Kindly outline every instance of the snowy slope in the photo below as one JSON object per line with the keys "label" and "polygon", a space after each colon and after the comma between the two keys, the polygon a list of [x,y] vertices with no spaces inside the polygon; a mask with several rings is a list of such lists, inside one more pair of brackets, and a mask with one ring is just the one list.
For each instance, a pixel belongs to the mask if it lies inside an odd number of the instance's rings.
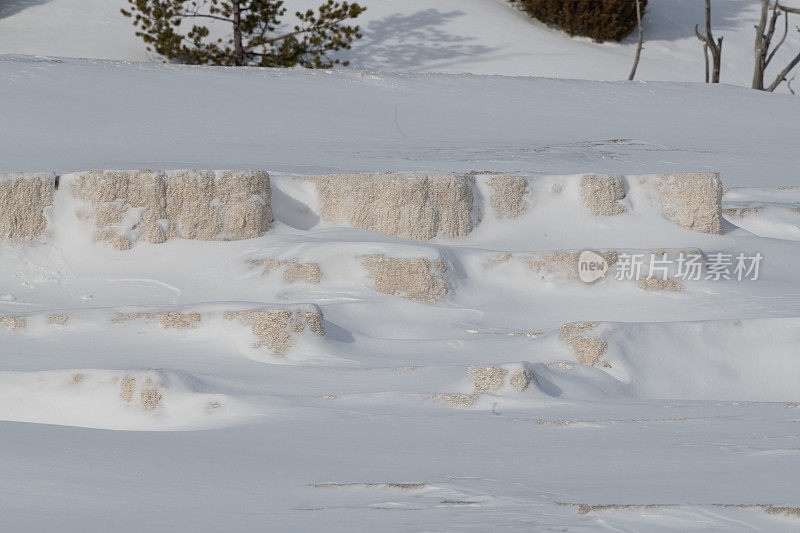
{"label": "snowy slope", "polygon": [[[20,244],[0,238],[0,478],[0,523],[5,530],[232,531],[797,531],[799,521],[800,321],[800,176],[796,145],[800,99],[751,91],[750,85],[755,0],[714,0],[715,29],[725,40],[723,86],[702,85],[701,48],[691,30],[703,18],[700,0],[650,0],[643,61],[637,82],[626,83],[633,43],[600,45],[546,28],[498,0],[365,0],[364,40],[344,55],[353,67],[334,71],[209,68],[164,65],[148,54],[119,10],[124,0],[0,0],[0,172],[56,172],[60,177],[43,236]],[[263,237],[225,242],[173,238],[157,245],[142,238],[124,252],[97,240],[89,205],[71,192],[79,170],[241,168],[270,172],[272,224]],[[323,195],[307,178],[315,174],[386,171],[453,175],[472,171],[470,234],[419,241],[324,220]],[[758,281],[700,280],[654,292],[632,281],[606,279],[593,285],[535,270],[536,258],[586,249],[675,255],[699,249],[709,254],[761,253],[764,260]],[[683,229],[654,199],[646,174],[719,171],[724,185],[722,235]],[[437,268],[430,301],[381,292],[364,256],[427,260]],[[584,208],[582,173],[626,174],[623,213],[595,217]],[[323,333],[291,322],[287,338],[265,337],[244,313],[291,310],[292,317],[322,317]],[[492,201],[491,172],[523,178],[522,213],[503,218]],[[134,236],[143,214],[133,208],[112,223]],[[800,48],[800,34],[792,32],[783,53]],[[15,176],[0,174],[0,193],[6,194]]]}
{"label": "snowy slope", "polygon": [[[4,98],[0,102],[3,119],[0,171],[41,170],[62,172],[92,168],[257,168],[303,174],[397,170],[496,171],[542,174],[569,174],[589,171],[626,174],[697,170],[721,172],[727,186],[778,186],[797,183],[794,130],[800,121],[800,110],[791,95],[769,95],[735,87],[656,83],[614,83],[477,76],[249,69],[202,68],[113,62],[4,57],[0,59]],[[232,102],[227,88],[234,82],[238,89]]]}
{"label": "snowy slope", "polygon": [[[0,244],[0,316],[7,317],[0,327],[0,470],[0,514],[7,529],[220,530],[442,531],[619,530],[628,531],[797,530],[800,301],[795,266],[800,257],[797,160],[792,133],[800,115],[796,97],[688,83],[619,83],[457,75],[202,68],[4,55],[0,61],[0,171],[55,171],[63,175],[48,215],[52,227],[38,243]],[[80,214],[66,172],[98,168],[188,168],[259,168],[271,173],[273,224],[261,238],[224,242],[174,239],[158,244],[139,241],[125,252],[95,241],[90,217]],[[485,174],[475,175],[475,225],[471,234],[422,242],[322,220],[321,195],[304,177],[318,173],[387,171],[436,172],[499,171],[527,179],[526,212],[510,220],[493,212]],[[586,249],[760,252],[765,260],[759,281],[688,281],[680,292],[646,290],[631,282],[610,280],[594,285],[536,275],[525,263],[526,254]],[[722,235],[682,229],[653,204],[639,175],[675,171],[720,171],[726,186]],[[254,307],[316,306],[324,313],[324,337],[303,332],[282,359],[255,348],[251,331],[223,314]],[[360,258],[375,254],[440,261],[446,266],[448,293],[435,304],[378,292]],[[629,175],[625,214],[597,217],[583,209],[578,177],[563,175],[587,171]],[[590,321],[588,337],[606,343],[605,359],[596,365],[582,361],[560,326]],[[269,259],[319,264],[321,282],[295,281],[261,267]],[[500,388],[477,394],[468,366],[507,371]],[[164,327],[157,313],[201,313],[198,327]],[[536,377],[521,391],[509,379],[527,372]]]}
{"label": "snowy slope", "polygon": [[[635,46],[634,42],[597,44],[585,39],[571,39],[532,20],[501,0],[364,0],[368,10],[359,20],[366,36],[351,50],[340,55],[358,69],[513,75],[601,80],[627,80]],[[133,26],[118,11],[128,3],[123,0],[8,0],[0,9],[0,53],[119,59],[143,61],[154,60],[134,33]],[[695,0],[652,0],[645,19],[647,40],[637,79],[669,81],[703,81],[704,71],[701,45],[693,34],[694,24],[703,24],[703,2]],[[758,2],[754,0],[714,1],[714,30],[717,36],[724,36],[722,83],[749,86],[752,78],[754,26],[757,22]],[[774,65],[783,64],[800,49],[800,34],[792,30]],[[320,2],[304,0],[288,2],[290,10],[315,6]]]}

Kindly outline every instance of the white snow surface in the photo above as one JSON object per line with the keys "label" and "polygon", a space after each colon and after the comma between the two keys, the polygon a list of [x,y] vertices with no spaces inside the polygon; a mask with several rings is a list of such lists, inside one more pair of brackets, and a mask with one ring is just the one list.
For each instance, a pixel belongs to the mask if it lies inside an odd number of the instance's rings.
{"label": "white snow surface", "polygon": [[[613,81],[627,79],[636,46],[634,35],[620,43],[595,43],[585,38],[571,38],[532,19],[503,0],[361,0],[368,10],[356,20],[365,35],[350,51],[343,51],[336,56],[349,61],[353,68],[388,71],[414,71],[570,78]],[[127,0],[6,0],[0,7],[0,53],[152,61],[160,61],[135,34],[133,24],[118,11],[129,6]],[[704,63],[701,44],[694,34],[694,24],[705,25],[703,0],[650,0],[644,23],[646,40],[637,79],[668,81],[704,81]],[[760,3],[756,0],[713,0],[712,20],[715,36],[724,38],[721,82],[750,87],[753,71],[754,26],[758,21]],[[774,75],[800,50],[800,34],[793,30],[798,21],[795,15],[787,39],[767,73]],[[285,2],[289,13],[319,6],[320,0],[292,0]],[[800,7],[799,0],[783,0],[785,5]],[[223,27],[214,30],[224,37],[230,31]],[[285,21],[287,27],[293,24],[290,15]]]}
{"label": "white snow surface", "polygon": [[[0,315],[25,318],[27,328],[0,327],[0,476],[0,522],[6,530],[379,531],[797,531],[800,500],[800,296],[796,266],[800,260],[800,179],[796,143],[800,106],[794,96],[695,83],[564,80],[522,77],[528,75],[617,80],[627,73],[632,46],[570,40],[493,0],[367,1],[366,38],[349,55],[355,69],[321,71],[185,67],[149,62],[114,0],[11,0],[0,7],[0,173],[110,169],[243,168],[269,171],[275,220],[264,237],[236,242],[169,241],[118,251],[93,240],[91,222],[77,218],[66,184],[58,189],[41,242],[12,245],[0,239]],[[384,171],[423,173],[500,172],[527,178],[526,212],[516,219],[498,219],[490,207],[482,174],[476,175],[476,228],[465,237],[418,242],[320,220],[320,199],[304,175]],[[523,264],[525,253],[594,249],[762,253],[761,279],[687,282],[680,292],[642,290],[635,282],[541,279]],[[713,236],[681,229],[635,194],[626,199],[627,214],[595,218],[582,207],[575,173],[639,175],[681,171],[719,172],[724,184],[725,233]],[[700,2],[652,0],[648,21],[672,21],[651,31],[641,69],[643,79],[697,81],[702,74],[700,50],[685,21],[700,21]],[[453,290],[436,305],[376,292],[360,257],[375,254],[444,260]],[[324,313],[325,337],[300,334],[282,359],[255,348],[249,328],[218,318],[227,309],[317,307]],[[716,7],[728,57],[747,57],[748,65],[723,71],[723,82],[747,85],[753,2],[731,0]],[[469,365],[532,369],[536,379],[522,392],[507,385],[460,409],[440,400],[438,395],[473,393]],[[566,322],[598,322],[588,334],[606,341],[605,365],[584,366],[558,333]],[[266,275],[250,261],[265,259],[319,263],[321,283],[287,282],[278,271]],[[170,330],[151,320],[111,323],[117,313],[201,312],[198,327]],[[47,315],[70,316],[64,324]],[[440,71],[444,74],[377,71]]]}

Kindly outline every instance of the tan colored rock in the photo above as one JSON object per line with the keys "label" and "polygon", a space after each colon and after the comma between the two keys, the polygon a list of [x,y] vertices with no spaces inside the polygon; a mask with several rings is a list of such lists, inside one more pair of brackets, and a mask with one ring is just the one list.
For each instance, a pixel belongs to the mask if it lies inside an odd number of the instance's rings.
{"label": "tan colored rock", "polygon": [[466,235],[473,230],[472,214],[474,199],[473,189],[474,177],[464,176],[395,174],[341,174],[305,178],[315,184],[321,204],[321,216],[327,222],[346,222],[357,228],[382,232],[413,240],[427,241],[439,235],[454,237]]}
{"label": "tan colored rock", "polygon": [[581,322],[579,323],[566,323],[561,325],[559,332],[559,339],[565,340],[573,336],[583,334],[595,330],[600,324],[596,322]]}
{"label": "tan colored rock", "polygon": [[25,239],[34,239],[43,235],[48,227],[46,211],[52,205],[55,187],[55,175],[51,173],[0,173],[0,239],[6,240],[12,244],[19,244]]}
{"label": "tan colored rock", "polygon": [[673,292],[679,292],[683,290],[683,285],[674,279],[666,278],[668,279],[648,277],[650,278],[640,278],[637,283],[640,288],[651,291],[658,291],[669,290]]}
{"label": "tan colored rock", "polygon": [[252,266],[264,266],[263,275],[267,275],[277,270],[283,270],[282,275],[285,280],[291,283],[301,281],[309,283],[317,284],[321,282],[322,273],[318,263],[301,263],[297,259],[285,260],[278,260],[265,259],[261,260],[251,260],[247,262]]}
{"label": "tan colored rock", "polygon": [[410,258],[388,257],[381,255],[372,255],[363,257],[363,262],[374,282],[375,289],[381,293],[404,297],[408,299],[430,303],[436,303],[446,297],[451,290],[450,285],[446,277],[447,267],[443,261],[433,261],[423,258]]}
{"label": "tan colored rock", "polygon": [[48,314],[47,319],[49,324],[64,325],[69,321],[69,316],[62,314]]}
{"label": "tan colored rock", "polygon": [[535,381],[535,376],[532,370],[526,365],[519,368],[515,368],[511,371],[501,366],[470,366],[467,370],[472,378],[474,385],[474,394],[477,395],[497,392],[508,384],[518,391],[522,391],[526,390],[531,381]]}
{"label": "tan colored rock", "polygon": [[532,381],[537,382],[536,376],[532,370],[528,368],[520,368],[511,373],[509,380],[510,385],[520,392],[526,390]]}
{"label": "tan colored rock", "polygon": [[573,337],[567,340],[567,344],[572,347],[580,364],[590,366],[595,366],[602,362],[602,359],[607,350],[607,343],[600,338],[577,336],[579,337]]}
{"label": "tan colored rock", "polygon": [[158,390],[157,388],[151,386],[147,388],[143,388],[140,393],[140,397],[142,405],[145,410],[153,410],[157,408],[163,396]]}
{"label": "tan colored rock", "polygon": [[140,170],[136,171],[88,171],[64,177],[73,195],[89,204],[89,212],[81,211],[76,215],[94,219],[97,227],[95,239],[106,242],[117,249],[126,250],[140,238],[155,244],[175,237],[203,240],[237,240],[258,237],[266,232],[272,220],[270,205],[271,190],[267,173],[262,171],[227,170],[221,171],[197,170],[163,171]]}
{"label": "tan colored rock", "polygon": [[712,234],[723,234],[723,223],[721,202],[723,189],[719,175],[715,173],[679,173],[660,176],[657,182],[656,187],[660,195],[662,207],[664,214],[685,229]]}
{"label": "tan colored rock", "polygon": [[[140,402],[140,406],[143,410],[148,411],[154,410],[159,406],[163,396],[157,385],[153,381],[150,377],[143,378],[143,385],[139,390],[138,398]],[[133,404],[137,387],[137,379],[129,375],[125,375],[120,382],[120,396],[123,401],[129,404]]]}
{"label": "tan colored rock", "polygon": [[133,393],[135,389],[136,383],[135,378],[125,375],[121,382],[121,389],[120,396],[125,402],[130,403],[133,398]]}
{"label": "tan colored rock", "polygon": [[[606,342],[600,338],[585,335],[597,328],[599,324],[595,322],[585,322],[583,323],[568,323],[561,326],[559,333],[559,338],[572,348],[576,356],[577,360],[580,364],[591,366],[596,366],[603,363],[603,357],[607,350],[608,346]],[[604,367],[608,364],[604,362]]]}
{"label": "tan colored rock", "polygon": [[447,403],[454,407],[465,408],[471,407],[478,399],[478,394],[441,394],[436,396],[436,399]]}
{"label": "tan colored rock", "polygon": [[162,328],[167,329],[186,329],[195,327],[202,319],[200,313],[193,312],[187,313],[174,312],[152,313],[119,313],[110,321],[113,323],[119,323],[132,320],[158,320]]}
{"label": "tan colored rock", "polygon": [[494,264],[502,264],[507,262],[511,259],[513,254],[509,253],[502,253],[495,256],[492,260]]}
{"label": "tan colored rock", "polygon": [[621,214],[627,211],[626,207],[618,203],[626,197],[625,184],[620,177],[613,176],[603,176],[590,174],[583,177],[581,183],[581,198],[584,204],[589,210],[593,214],[597,216],[611,216]]}
{"label": "tan colored rock", "polygon": [[27,327],[27,318],[19,316],[0,316],[0,327],[4,327],[12,331],[19,331]]}
{"label": "tan colored rock", "polygon": [[[543,279],[564,279],[575,280],[579,279],[578,272],[578,263],[581,252],[556,251],[543,253],[523,255],[519,258],[535,273]],[[617,263],[618,255],[616,251],[595,251],[608,263],[609,267]]]}
{"label": "tan colored rock", "polygon": [[269,309],[263,310],[228,311],[224,313],[224,319],[229,320],[240,319],[250,326],[252,332],[258,339],[254,345],[255,349],[263,347],[270,350],[275,357],[283,357],[291,346],[295,336],[307,330],[319,336],[324,336],[323,317],[321,311],[310,311],[295,309]]}
{"label": "tan colored rock", "polygon": [[722,210],[724,216],[739,218],[743,218],[748,215],[752,214],[756,214],[762,209],[758,206],[743,206],[745,207],[727,208]]}
{"label": "tan colored rock", "polygon": [[499,218],[514,218],[524,213],[526,209],[524,201],[524,197],[527,192],[526,180],[522,177],[506,176],[491,176],[486,181],[487,185],[491,188],[490,202],[496,213]]}
{"label": "tan colored rock", "polygon": [[501,367],[497,366],[481,367],[483,366],[471,366],[466,369],[472,378],[474,383],[474,394],[492,393],[500,390],[505,384],[505,379],[508,374],[507,370]]}

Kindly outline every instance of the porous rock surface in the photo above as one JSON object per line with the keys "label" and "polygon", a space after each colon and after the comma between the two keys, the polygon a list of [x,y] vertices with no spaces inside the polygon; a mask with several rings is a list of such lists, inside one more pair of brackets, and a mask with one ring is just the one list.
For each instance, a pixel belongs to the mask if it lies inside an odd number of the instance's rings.
{"label": "porous rock surface", "polygon": [[250,326],[252,333],[257,337],[257,341],[254,345],[255,348],[267,348],[275,357],[284,357],[292,344],[295,336],[307,330],[316,335],[323,336],[324,332],[322,312],[318,309],[313,311],[301,309],[256,309],[258,310],[226,311],[223,316],[227,320],[241,320]]}
{"label": "porous rock surface", "polygon": [[[578,268],[578,261],[582,252],[562,251],[555,251],[542,253],[522,255],[520,258],[529,268],[533,272],[543,279],[562,279],[575,280],[579,279]],[[610,267],[616,263],[618,259],[618,255],[616,251],[596,251],[595,253],[602,257],[606,261]]]}
{"label": "porous rock surface", "polygon": [[383,255],[370,255],[363,258],[363,262],[374,282],[375,289],[381,293],[404,297],[408,299],[430,303],[435,303],[445,298],[452,289],[446,277],[447,267],[443,261],[439,260],[432,261],[425,258],[415,258],[387,257]]}
{"label": "porous rock surface", "polygon": [[723,234],[722,200],[723,188],[718,173],[678,173],[676,174],[666,174],[659,177],[656,187],[660,195],[662,207],[664,214],[685,229],[712,234]]}
{"label": "porous rock surface", "polygon": [[156,170],[112,171],[93,170],[65,176],[72,194],[84,202],[86,207],[77,212],[79,217],[93,219],[96,225],[95,240],[103,241],[120,250],[128,250],[139,238],[155,244],[176,237],[201,240],[237,240],[258,237],[266,232],[272,220],[270,182],[266,172],[237,170],[187,170],[165,171]]}
{"label": "porous rock surface", "polygon": [[525,179],[521,177],[509,176],[491,176],[485,180],[491,191],[489,200],[498,218],[514,218],[524,213],[526,209],[524,198],[528,191]]}
{"label": "porous rock surface", "polygon": [[600,338],[588,335],[600,325],[595,322],[584,322],[582,323],[570,323],[564,324],[560,327],[559,338],[572,348],[579,363],[585,365],[592,366],[596,366],[602,363],[602,359],[606,352],[608,347],[607,343]]}
{"label": "porous rock surface", "polygon": [[590,174],[583,177],[580,185],[581,198],[584,204],[593,215],[600,216],[611,216],[621,214],[627,211],[625,206],[618,202],[626,197],[625,184],[621,177],[613,176],[606,176]]}
{"label": "porous rock surface", "polygon": [[6,240],[12,244],[18,244],[27,239],[34,239],[44,234],[48,228],[47,209],[52,206],[55,188],[55,174],[51,173],[0,173],[0,239]]}
{"label": "porous rock surface", "polygon": [[291,283],[301,281],[316,284],[320,283],[322,274],[319,264],[310,262],[306,263],[301,262],[296,259],[286,260],[260,259],[247,261],[252,267],[259,266],[263,267],[263,275],[267,275],[276,271],[282,271],[282,275],[283,279]]}
{"label": "porous rock surface", "polygon": [[348,174],[317,176],[305,178],[315,184],[321,206],[321,216],[327,222],[346,222],[357,228],[382,232],[413,240],[428,241],[437,236],[457,237],[469,234],[473,228],[472,214],[474,202],[473,177],[458,175]]}

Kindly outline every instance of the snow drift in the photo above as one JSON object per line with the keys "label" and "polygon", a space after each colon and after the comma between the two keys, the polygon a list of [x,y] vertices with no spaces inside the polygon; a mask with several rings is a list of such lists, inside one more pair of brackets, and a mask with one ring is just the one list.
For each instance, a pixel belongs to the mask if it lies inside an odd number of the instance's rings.
{"label": "snow drift", "polygon": [[0,335],[56,336],[63,331],[82,331],[95,334],[106,332],[113,333],[114,327],[156,328],[176,333],[189,333],[196,332],[205,337],[227,336],[246,356],[260,358],[259,354],[266,353],[276,357],[285,357],[293,354],[292,348],[299,339],[312,339],[324,336],[323,314],[319,307],[313,304],[273,305],[250,305],[228,302],[214,304],[196,305],[167,309],[126,308],[114,310],[103,309],[62,314],[0,315]]}
{"label": "snow drift", "polygon": [[[745,320],[656,323],[573,323],[563,325],[558,333],[559,341],[573,353],[570,358],[580,364],[600,368],[621,385],[605,389],[641,398],[678,398],[700,400],[739,400],[784,402],[800,397],[800,383],[796,378],[800,369],[797,346],[800,341],[800,318],[766,318]],[[592,380],[602,389],[603,380],[596,377]],[[568,381],[570,370],[559,370]]]}
{"label": "snow drift", "polygon": [[104,370],[91,368],[32,372],[0,372],[0,420],[64,425],[121,430],[161,430],[204,429],[229,425],[256,413],[255,409],[228,395],[208,392],[208,386],[194,376],[183,372],[146,369],[138,370]]}

